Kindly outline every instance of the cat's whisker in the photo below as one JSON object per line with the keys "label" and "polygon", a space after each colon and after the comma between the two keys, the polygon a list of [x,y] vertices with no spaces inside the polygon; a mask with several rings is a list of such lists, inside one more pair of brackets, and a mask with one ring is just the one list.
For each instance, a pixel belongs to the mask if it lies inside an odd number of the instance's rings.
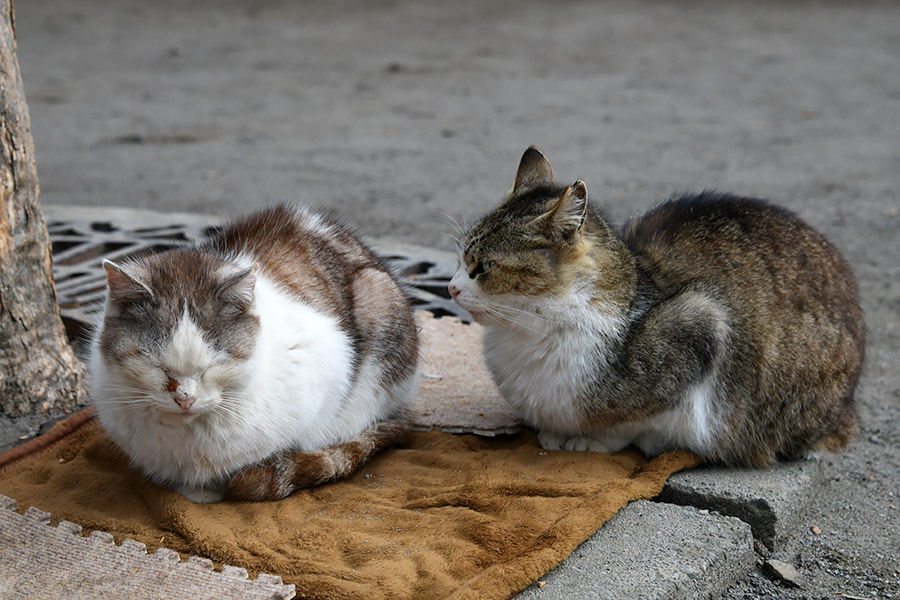
{"label": "cat's whisker", "polygon": [[481,311],[487,315],[492,317],[502,326],[507,329],[509,329],[508,325],[519,325],[510,315],[505,314],[498,308],[485,303],[485,305],[481,307]]}
{"label": "cat's whisker", "polygon": [[151,405],[145,402],[114,402],[105,407],[104,410],[112,412],[125,413],[129,413],[143,409],[151,408]]}
{"label": "cat's whisker", "polygon": [[[453,231],[452,237],[458,239],[465,233],[459,229],[458,229],[456,225],[448,221],[442,221],[444,225],[449,225]],[[447,234],[450,235],[452,234]]]}
{"label": "cat's whisker", "polygon": [[[242,423],[249,423],[251,415],[246,411],[242,410],[241,401],[243,400],[239,395],[235,394],[222,393],[220,396],[220,402],[214,405],[213,412],[220,414],[224,414]],[[273,419],[272,426],[276,425]]]}
{"label": "cat's whisker", "polygon": [[545,333],[525,322],[526,320],[543,324],[552,324],[555,322],[545,316],[506,305],[503,305],[488,299],[482,299],[487,312],[498,318],[502,322],[504,320],[514,325],[538,334]]}
{"label": "cat's whisker", "polygon": [[456,231],[458,235],[457,237],[460,238],[467,232],[467,228],[460,224],[453,216],[448,213],[439,210],[439,214],[445,218],[441,220],[446,224],[449,225]]}
{"label": "cat's whisker", "polygon": [[146,401],[151,400],[155,398],[155,396],[148,394],[144,394],[132,392],[125,392],[114,395],[104,397],[111,400],[120,399],[132,399]]}
{"label": "cat's whisker", "polygon": [[114,401],[113,406],[122,409],[131,409],[144,406],[150,406],[147,402],[143,400],[135,401],[127,401],[117,400],[119,401]]}
{"label": "cat's whisker", "polygon": [[145,393],[149,393],[148,389],[130,386],[122,385],[117,385],[108,383],[103,386],[103,390],[125,390]]}
{"label": "cat's whisker", "polygon": [[215,405],[221,409],[229,411],[229,413],[238,416],[244,416],[245,412],[240,410],[240,407],[238,402],[241,398],[220,396],[220,402]]}
{"label": "cat's whisker", "polygon": [[495,307],[487,306],[485,310],[486,313],[496,318],[499,323],[505,328],[509,330],[507,323],[532,332],[538,334],[542,334],[543,332],[536,329],[513,317],[512,315],[504,313],[502,307]]}
{"label": "cat's whisker", "polygon": [[210,412],[214,414],[222,414],[226,415],[234,420],[244,423],[247,421],[245,415],[234,410],[235,409],[230,408],[223,404],[219,404],[214,407]]}
{"label": "cat's whisker", "polygon": [[556,321],[550,318],[545,315],[541,315],[534,312],[521,309],[505,304],[501,304],[491,300],[485,301],[489,303],[494,307],[504,311],[505,312],[520,314],[531,319],[548,323],[552,323]]}
{"label": "cat's whisker", "polygon": [[145,395],[135,395],[131,394],[127,395],[120,394],[118,395],[105,397],[105,400],[111,402],[119,404],[143,404],[148,405],[154,403],[155,399],[153,396]]}
{"label": "cat's whisker", "polygon": [[461,246],[461,239],[458,237],[446,232],[438,232],[443,236],[449,238],[453,241],[455,246],[458,248]]}
{"label": "cat's whisker", "polygon": [[454,246],[457,251],[461,251],[463,246],[463,240],[466,235],[462,232],[458,232],[455,234],[444,231],[441,231],[440,234],[444,237],[450,238],[453,242]]}
{"label": "cat's whisker", "polygon": [[138,390],[122,390],[116,394],[104,395],[104,400],[114,400],[112,401],[127,399],[139,400],[146,401],[153,398],[152,394],[142,392]]}

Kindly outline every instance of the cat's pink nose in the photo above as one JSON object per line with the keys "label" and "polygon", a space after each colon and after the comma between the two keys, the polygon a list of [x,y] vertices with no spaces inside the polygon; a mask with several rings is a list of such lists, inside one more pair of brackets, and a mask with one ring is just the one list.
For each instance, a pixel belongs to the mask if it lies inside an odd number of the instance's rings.
{"label": "cat's pink nose", "polygon": [[456,299],[456,297],[460,294],[460,290],[453,285],[449,285],[448,290],[451,296],[451,298]]}
{"label": "cat's pink nose", "polygon": [[185,411],[189,410],[189,409],[196,400],[196,396],[186,391],[179,381],[171,376],[169,376],[167,381],[166,388],[172,395],[176,403]]}
{"label": "cat's pink nose", "polygon": [[195,401],[197,397],[191,396],[187,396],[175,394],[174,399],[179,406],[185,411],[189,410],[192,405]]}

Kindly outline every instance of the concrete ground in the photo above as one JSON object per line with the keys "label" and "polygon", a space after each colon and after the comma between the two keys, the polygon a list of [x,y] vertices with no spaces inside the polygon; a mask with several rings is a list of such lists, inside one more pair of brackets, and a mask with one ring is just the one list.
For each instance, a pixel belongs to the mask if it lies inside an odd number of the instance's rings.
{"label": "concrete ground", "polygon": [[[791,208],[834,241],[856,270],[869,330],[867,365],[858,395],[864,430],[849,452],[770,475],[697,473],[673,481],[665,495],[672,504],[631,506],[529,595],[536,597],[890,598],[900,596],[900,378],[897,368],[900,347],[900,5],[895,3],[739,2],[541,2],[534,0],[438,3],[364,2],[174,2],[30,0],[16,4],[19,57],[31,113],[44,204],[111,206],[232,216],[287,198],[330,207],[365,234],[451,251],[454,220],[464,223],[489,209],[510,185],[520,153],[531,143],[545,151],[562,181],[584,178],[594,199],[618,222],[677,191],[712,188],[765,197]],[[630,555],[660,559],[631,586],[607,587],[604,568],[628,544]],[[777,558],[798,568],[805,580],[799,589],[775,582],[756,567],[764,558]],[[751,528],[756,551],[747,550]]]}

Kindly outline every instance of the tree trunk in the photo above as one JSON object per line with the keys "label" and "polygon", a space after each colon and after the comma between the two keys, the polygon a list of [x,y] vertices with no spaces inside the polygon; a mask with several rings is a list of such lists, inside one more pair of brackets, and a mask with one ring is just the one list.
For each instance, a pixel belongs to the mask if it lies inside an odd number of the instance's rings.
{"label": "tree trunk", "polygon": [[88,400],[84,367],[75,356],[67,340],[60,316],[51,269],[51,248],[45,222],[38,203],[38,184],[29,116],[17,60],[12,0],[0,0],[0,348],[0,414],[10,416],[74,409]]}

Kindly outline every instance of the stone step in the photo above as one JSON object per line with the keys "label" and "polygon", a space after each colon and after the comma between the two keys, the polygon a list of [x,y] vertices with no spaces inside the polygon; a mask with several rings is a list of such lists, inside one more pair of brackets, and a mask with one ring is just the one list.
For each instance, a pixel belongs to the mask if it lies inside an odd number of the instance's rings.
{"label": "stone step", "polygon": [[756,561],[750,525],[738,519],[709,513],[705,510],[647,501],[636,501],[625,507],[551,572],[516,596],[517,600],[560,600],[577,598],[581,600],[689,600],[718,598],[729,585],[747,573]]}

